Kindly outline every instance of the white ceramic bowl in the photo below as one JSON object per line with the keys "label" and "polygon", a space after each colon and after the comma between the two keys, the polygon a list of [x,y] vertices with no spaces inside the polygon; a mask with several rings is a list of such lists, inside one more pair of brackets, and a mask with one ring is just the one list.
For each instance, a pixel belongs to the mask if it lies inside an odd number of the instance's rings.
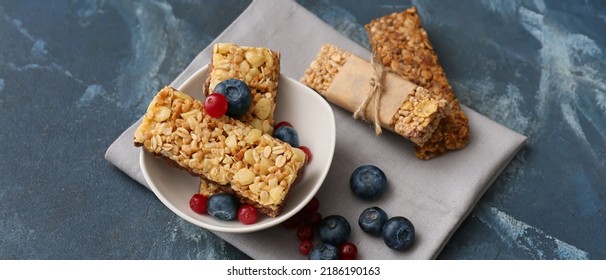
{"label": "white ceramic bowl", "polygon": [[[244,225],[237,220],[229,221],[222,221],[214,218],[207,214],[201,215],[192,211],[189,206],[189,201],[192,195],[198,191],[199,179],[182,170],[169,166],[163,159],[158,159],[141,149],[140,158],[140,165],[146,180],[157,197],[172,211],[186,220],[201,227],[214,231],[238,233],[252,232],[268,228],[279,224],[297,213],[317,192],[321,186],[327,174],[331,164],[335,147],[335,119],[331,108],[323,98],[312,90],[295,80],[282,75],[280,77],[275,116],[276,123],[282,121],[289,121],[297,131],[299,136],[301,145],[309,147],[312,153],[312,160],[306,167],[304,174],[300,181],[295,185],[285,203],[282,213],[277,218],[272,218],[260,213],[258,222],[251,225]],[[199,100],[203,100],[203,86],[207,71],[206,66],[192,75],[179,89]]]}

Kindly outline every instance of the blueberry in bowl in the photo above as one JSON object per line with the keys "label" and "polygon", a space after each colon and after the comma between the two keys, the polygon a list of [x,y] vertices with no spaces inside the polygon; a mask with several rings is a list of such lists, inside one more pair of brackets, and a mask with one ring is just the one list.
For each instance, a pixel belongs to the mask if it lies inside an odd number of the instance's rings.
{"label": "blueberry in bowl", "polygon": [[387,187],[387,179],[385,174],[379,167],[372,165],[362,165],[354,170],[350,178],[350,187],[352,192],[359,198],[366,201],[372,201],[378,199],[385,191]]}
{"label": "blueberry in bowl", "polygon": [[236,118],[242,115],[247,112],[250,107],[252,103],[252,96],[250,90],[248,86],[244,81],[237,79],[227,79],[217,84],[214,89],[214,93],[218,93],[224,95],[228,102],[228,108],[226,114],[231,117]]}
{"label": "blueberry in bowl", "polygon": [[209,196],[207,200],[207,212],[212,216],[220,220],[227,221],[236,219],[239,206],[239,203],[235,197],[229,194],[225,193],[220,193]]}
{"label": "blueberry in bowl", "polygon": [[293,147],[299,147],[299,137],[296,130],[292,127],[290,126],[284,125],[279,127],[274,131],[272,136],[283,141],[288,143]]}

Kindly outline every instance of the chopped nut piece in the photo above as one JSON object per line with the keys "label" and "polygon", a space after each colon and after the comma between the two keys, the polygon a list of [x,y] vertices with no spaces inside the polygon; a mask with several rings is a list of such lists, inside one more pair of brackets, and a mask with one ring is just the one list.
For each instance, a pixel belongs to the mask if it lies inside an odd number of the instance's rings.
{"label": "chopped nut piece", "polygon": [[400,13],[395,13],[373,20],[365,26],[368,33],[371,46],[374,52],[380,57],[380,61],[392,71],[429,90],[434,97],[446,99],[453,106],[445,118],[440,122],[436,131],[424,145],[416,148],[416,156],[421,159],[429,159],[443,154],[450,150],[461,149],[466,146],[469,136],[468,120],[461,108],[448,81],[426,32],[417,13],[416,8],[412,7]]}
{"label": "chopped nut piece", "polygon": [[414,111],[415,114],[421,117],[425,118],[429,116],[438,110],[438,107],[436,103],[429,102],[428,100],[425,100],[420,103],[417,106]]}
{"label": "chopped nut piece", "polygon": [[267,98],[262,98],[257,101],[257,103],[255,107],[255,112],[258,118],[262,120],[265,120],[270,114],[273,109],[274,104]]}
{"label": "chopped nut piece", "polygon": [[255,142],[261,137],[262,133],[260,130],[256,129],[252,129],[247,135],[245,139],[247,143],[251,144]]}
{"label": "chopped nut piece", "polygon": [[154,117],[157,122],[161,122],[169,118],[170,116],[170,109],[169,109],[165,107],[159,107],[159,110],[154,113]]}
{"label": "chopped nut piece", "polygon": [[[148,108],[148,113],[165,110],[160,107],[169,108],[171,117],[159,123],[151,114],[147,114],[135,132],[134,144],[157,156],[167,159],[171,163],[186,170],[193,175],[201,177],[201,192],[219,191],[213,187],[220,187],[221,191],[234,193],[242,202],[250,204],[272,217],[279,215],[292,184],[304,162],[304,157],[294,156],[288,159],[282,155],[271,152],[275,148],[296,155],[303,152],[264,133],[257,137],[258,130],[230,117],[213,118],[205,114],[202,103],[170,87],[165,87],[154,98]],[[260,162],[256,159],[255,154],[266,150],[271,151]],[[264,191],[259,191],[259,186],[270,186],[280,187],[280,191],[268,189]],[[169,135],[165,135],[167,125],[173,132]],[[213,181],[216,185],[206,185],[206,180]],[[281,179],[277,179],[276,174],[282,174]],[[188,116],[187,120],[181,116]]]}
{"label": "chopped nut piece", "polygon": [[233,176],[233,180],[243,185],[249,185],[254,181],[255,177],[255,176],[254,172],[249,169],[245,168],[242,169],[241,169]]}

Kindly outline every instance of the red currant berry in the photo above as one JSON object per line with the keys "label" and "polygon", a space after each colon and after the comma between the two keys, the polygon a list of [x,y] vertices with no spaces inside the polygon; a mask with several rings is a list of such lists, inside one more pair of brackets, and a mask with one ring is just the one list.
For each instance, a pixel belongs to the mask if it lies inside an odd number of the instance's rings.
{"label": "red currant berry", "polygon": [[338,253],[339,259],[344,260],[352,260],[356,258],[357,254],[357,248],[355,244],[348,242],[344,242],[346,243],[341,244],[338,249]]}
{"label": "red currant berry", "polygon": [[300,226],[299,226],[297,230],[297,235],[298,239],[302,241],[307,240],[313,240],[314,234],[314,228],[312,225],[308,224],[304,224]]}
{"label": "red currant berry", "polygon": [[282,122],[278,122],[274,127],[274,131],[275,130],[282,126],[287,126],[292,128],[293,127],[291,123],[286,121],[280,121]]}
{"label": "red currant berry", "polygon": [[206,113],[210,116],[214,118],[218,118],[222,116],[227,112],[228,106],[228,102],[226,98],[223,94],[218,93],[214,93],[207,96],[204,102],[204,108]]}
{"label": "red currant berry", "polygon": [[301,213],[297,213],[282,223],[283,226],[288,229],[293,229],[298,227],[301,222],[303,217],[302,217]]}
{"label": "red currant berry", "polygon": [[299,249],[300,253],[304,255],[308,255],[311,251],[313,247],[313,242],[310,240],[305,240],[300,242]]}
{"label": "red currant berry", "polygon": [[312,225],[312,227],[317,228],[320,224],[322,221],[322,215],[318,212],[316,212],[312,214],[308,214],[305,218],[305,223]]}
{"label": "red currant berry", "polygon": [[306,157],[305,163],[307,164],[311,162],[312,158],[312,154],[310,150],[307,146],[299,146],[298,148],[302,150],[305,153]]}
{"label": "red currant berry", "polygon": [[239,208],[237,212],[237,216],[239,221],[242,223],[247,225],[256,223],[258,219],[258,214],[257,209],[252,206],[248,204],[242,204]]}
{"label": "red currant berry", "polygon": [[308,214],[312,214],[318,211],[320,205],[317,197],[313,197],[304,207],[303,209],[304,213]]}
{"label": "red currant berry", "polygon": [[204,214],[207,212],[207,208],[206,203],[208,198],[200,194],[196,193],[191,198],[189,202],[190,208],[195,212],[199,214]]}

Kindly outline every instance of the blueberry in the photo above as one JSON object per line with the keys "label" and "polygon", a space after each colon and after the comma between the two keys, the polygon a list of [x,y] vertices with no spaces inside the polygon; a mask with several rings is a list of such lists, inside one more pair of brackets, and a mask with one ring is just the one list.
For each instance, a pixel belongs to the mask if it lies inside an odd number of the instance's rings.
{"label": "blueberry", "polygon": [[297,133],[295,129],[291,127],[287,126],[279,126],[273,133],[273,137],[281,140],[288,143],[293,147],[299,147],[299,138]]}
{"label": "blueberry", "polygon": [[375,200],[381,196],[385,191],[387,187],[387,180],[384,172],[379,168],[373,165],[363,165],[354,170],[350,178],[350,187],[353,193],[360,199],[368,201]]}
{"label": "blueberry", "polygon": [[389,248],[399,251],[404,251],[412,246],[415,238],[415,230],[413,224],[407,218],[399,216],[390,218],[383,226],[382,233],[383,239],[385,243]]}
{"label": "blueberry", "polygon": [[249,88],[247,84],[241,80],[237,79],[228,79],[223,81],[216,85],[214,89],[214,93],[219,93],[225,96],[228,102],[228,108],[226,114],[231,117],[236,118],[242,115],[247,112],[252,103],[252,96]]}
{"label": "blueberry", "polygon": [[324,218],[320,224],[318,228],[318,234],[322,242],[337,246],[345,242],[349,237],[351,233],[351,228],[349,223],[343,216],[337,215],[331,215]]}
{"label": "blueberry", "polygon": [[380,208],[375,206],[376,207],[371,207],[364,210],[361,214],[358,220],[358,224],[363,231],[369,234],[376,236],[381,236],[382,228],[388,218],[387,214],[384,210]]}
{"label": "blueberry", "polygon": [[308,258],[310,260],[336,260],[338,256],[338,252],[337,247],[334,246],[329,244],[321,243],[315,244],[311,252],[309,253]]}
{"label": "blueberry", "polygon": [[215,194],[210,196],[207,201],[207,212],[212,216],[219,219],[224,221],[236,219],[237,215],[237,211],[239,207],[239,204],[235,197],[229,194],[223,193]]}

